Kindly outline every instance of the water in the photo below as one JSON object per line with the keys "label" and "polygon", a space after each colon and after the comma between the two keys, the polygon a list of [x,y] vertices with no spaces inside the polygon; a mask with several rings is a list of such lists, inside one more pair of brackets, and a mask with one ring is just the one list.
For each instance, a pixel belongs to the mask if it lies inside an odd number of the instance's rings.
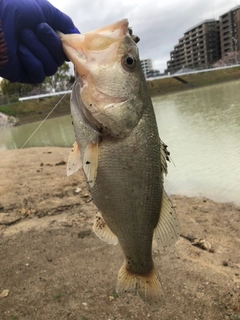
{"label": "water", "polygon": [[158,97],[153,99],[160,133],[163,141],[168,144],[171,156],[176,166],[169,166],[169,173],[165,185],[169,193],[176,194],[182,194],[192,196],[205,196],[218,201],[230,201],[240,204],[240,90],[239,92],[240,82],[234,82],[186,92],[164,97]]}
{"label": "water", "polygon": [[[169,174],[165,181],[165,186],[168,193],[192,196],[205,196],[217,201],[232,202],[240,205],[240,89],[240,81],[239,81],[164,96],[154,97],[153,101],[161,138],[168,146],[175,165],[169,163]],[[71,146],[74,140],[74,136],[70,116],[47,120],[26,146]],[[36,128],[39,123],[34,123],[0,130],[0,149],[20,148]]]}
{"label": "water", "polygon": [[[65,147],[72,146],[74,139],[74,134],[72,124],[71,115],[54,118],[45,121],[34,135],[30,140],[25,146],[25,148],[31,147],[48,146],[56,146]],[[6,128],[0,128],[0,150],[12,149],[21,148],[36,129],[42,121],[38,121],[40,122],[36,122],[14,127]]]}

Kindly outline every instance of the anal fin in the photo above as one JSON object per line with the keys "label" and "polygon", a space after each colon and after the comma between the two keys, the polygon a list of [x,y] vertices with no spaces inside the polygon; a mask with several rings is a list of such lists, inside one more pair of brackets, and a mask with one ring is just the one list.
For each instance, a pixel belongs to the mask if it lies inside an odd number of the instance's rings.
{"label": "anal fin", "polygon": [[69,176],[71,175],[81,168],[82,168],[82,164],[80,150],[78,143],[75,141],[69,155],[67,165],[67,176]]}
{"label": "anal fin", "polygon": [[161,210],[159,220],[157,225],[154,231],[154,235],[153,239],[157,241],[158,245],[159,245],[165,248],[168,247],[172,245],[176,242],[179,237],[180,233],[180,229],[179,224],[176,213],[174,209],[171,201],[168,197],[165,191],[166,190],[163,190],[162,201]]}
{"label": "anal fin", "polygon": [[111,244],[115,245],[118,243],[118,239],[116,235],[110,230],[100,212],[99,211],[96,215],[95,221],[93,225],[93,230],[98,237],[102,240],[109,244]]}

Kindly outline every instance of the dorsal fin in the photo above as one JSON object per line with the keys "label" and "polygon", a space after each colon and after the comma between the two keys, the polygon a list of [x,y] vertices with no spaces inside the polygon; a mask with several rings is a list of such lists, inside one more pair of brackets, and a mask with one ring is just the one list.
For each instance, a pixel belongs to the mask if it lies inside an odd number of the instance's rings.
{"label": "dorsal fin", "polygon": [[167,165],[167,161],[171,162],[170,161],[170,153],[167,149],[167,145],[160,139],[160,150],[161,160],[160,158],[162,171],[166,176],[168,172]]}

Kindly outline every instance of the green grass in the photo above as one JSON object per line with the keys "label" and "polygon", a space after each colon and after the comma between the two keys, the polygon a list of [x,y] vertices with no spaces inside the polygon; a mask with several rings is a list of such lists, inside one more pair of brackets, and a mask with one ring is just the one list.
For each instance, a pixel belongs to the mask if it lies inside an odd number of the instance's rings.
{"label": "green grass", "polygon": [[119,294],[115,291],[113,291],[113,296],[116,300],[119,296]]}
{"label": "green grass", "polygon": [[54,297],[56,300],[60,300],[61,299],[63,295],[61,293],[57,293]]}
{"label": "green grass", "polygon": [[10,116],[16,116],[16,111],[15,109],[10,106],[12,105],[2,105],[4,106],[0,106],[0,112],[4,113]]}

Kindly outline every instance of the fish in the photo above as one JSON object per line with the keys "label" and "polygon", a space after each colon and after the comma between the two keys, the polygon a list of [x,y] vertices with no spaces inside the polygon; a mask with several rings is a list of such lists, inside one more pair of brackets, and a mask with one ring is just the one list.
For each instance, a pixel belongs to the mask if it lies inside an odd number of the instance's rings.
{"label": "fish", "polygon": [[93,226],[94,233],[106,243],[115,245],[119,243],[124,255],[124,262],[118,273],[117,279],[116,292],[120,294],[129,293],[138,294],[151,308],[160,308],[164,303],[164,293],[161,283],[159,274],[154,265],[152,254],[153,238],[161,248],[167,248],[176,242],[180,233],[178,219],[174,208],[164,189],[164,176],[167,172],[167,161],[170,157],[166,146],[160,139],[153,106],[141,65],[137,43],[139,38],[132,34],[127,18],[105,27],[83,34],[59,34],[65,54],[74,65],[76,80],[72,90],[70,103],[72,119],[76,140],[70,152],[67,167],[67,175],[71,175],[79,169],[83,170],[91,197],[98,210]]}

